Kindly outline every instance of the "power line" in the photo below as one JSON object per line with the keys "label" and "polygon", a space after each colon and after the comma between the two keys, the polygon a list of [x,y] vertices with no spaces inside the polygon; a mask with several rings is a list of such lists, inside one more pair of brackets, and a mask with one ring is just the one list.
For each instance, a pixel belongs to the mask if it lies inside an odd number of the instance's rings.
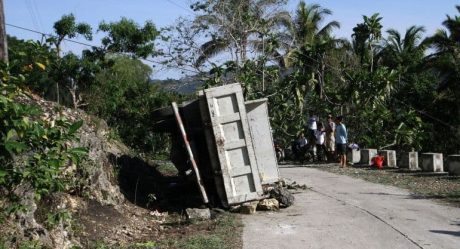
{"label": "power line", "polygon": [[26,5],[30,16],[35,29],[42,29],[39,27],[38,20],[38,19],[36,15],[35,14],[31,1],[27,0],[25,0]]}
{"label": "power line", "polygon": [[[190,72],[197,73],[197,71],[192,70],[184,68],[177,67],[171,66],[161,62],[150,59],[144,58],[137,58],[137,59],[155,64],[163,66],[170,69],[175,69]],[[31,32],[45,36],[55,38],[59,38],[55,35],[49,34],[38,31],[31,29],[11,24],[6,23],[6,25],[12,27],[23,30]],[[93,48],[97,48],[98,46],[70,39],[62,39],[65,41]],[[125,54],[118,52],[110,52],[114,54],[125,55]]]}
{"label": "power line", "polygon": [[[27,28],[26,28],[19,26],[7,23],[6,24],[6,25],[12,27],[35,33],[45,36],[51,37],[54,38],[58,38],[58,36],[50,34],[45,33],[38,31]],[[73,40],[69,39],[63,39],[63,40],[71,42],[82,45],[92,47],[96,47],[96,46],[89,44]]]}
{"label": "power line", "polygon": [[32,3],[35,10],[36,14],[37,15],[40,28],[40,30],[43,30],[44,24],[43,26],[42,18],[41,18],[39,10],[37,6],[36,0],[32,0]]}
{"label": "power line", "polygon": [[182,9],[192,13],[193,14],[194,14],[196,13],[191,10],[187,8],[186,8],[179,4],[171,0],[167,0],[168,2]]}

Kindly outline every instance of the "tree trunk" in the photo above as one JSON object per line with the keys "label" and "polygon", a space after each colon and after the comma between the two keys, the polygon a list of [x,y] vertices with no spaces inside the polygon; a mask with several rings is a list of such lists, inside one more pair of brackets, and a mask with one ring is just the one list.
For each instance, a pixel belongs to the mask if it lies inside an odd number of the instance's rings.
{"label": "tree trunk", "polygon": [[68,87],[68,89],[71,95],[72,99],[73,108],[76,109],[78,108],[78,101],[79,103],[77,91],[77,86],[74,80],[71,80],[70,87]]}
{"label": "tree trunk", "polygon": [[242,41],[242,54],[241,58],[243,62],[245,62],[247,58],[247,50],[246,52],[247,46],[247,38],[243,38]]}
{"label": "tree trunk", "polygon": [[56,82],[56,101],[59,105],[60,94],[59,93],[59,84],[60,83]]}
{"label": "tree trunk", "polygon": [[323,97],[324,88],[325,68],[324,57],[326,56],[322,55],[321,60],[320,70],[319,75],[319,96],[320,100],[322,100],[324,96]]}
{"label": "tree trunk", "polygon": [[371,58],[370,65],[370,70],[371,74],[373,72],[374,56],[374,51],[372,46],[371,44],[369,45],[370,49],[370,54],[371,52],[370,57],[371,57],[370,60]]}

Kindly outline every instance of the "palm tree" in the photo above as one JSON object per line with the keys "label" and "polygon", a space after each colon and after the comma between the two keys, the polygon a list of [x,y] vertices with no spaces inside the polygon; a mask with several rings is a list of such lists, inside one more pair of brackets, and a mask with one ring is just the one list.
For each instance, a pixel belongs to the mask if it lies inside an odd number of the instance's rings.
{"label": "palm tree", "polygon": [[298,67],[303,75],[310,77],[310,81],[315,82],[315,89],[321,100],[323,96],[325,76],[326,60],[327,53],[336,47],[341,40],[334,38],[330,33],[336,28],[340,28],[340,24],[336,21],[327,22],[324,26],[321,26],[327,16],[333,14],[330,10],[322,7],[317,4],[308,5],[302,0],[297,7],[296,14],[291,30],[291,46],[287,54],[287,64]]}
{"label": "palm tree", "polygon": [[[427,38],[426,42],[431,45],[431,46],[435,51],[432,55],[428,56],[428,62],[439,75],[440,83],[439,81],[438,90],[442,98],[449,103],[450,108],[446,108],[445,112],[449,112],[450,122],[456,122],[460,127],[460,83],[460,16],[452,16],[447,15],[447,19],[442,24],[447,29],[440,29],[431,37]],[[457,136],[460,136],[460,129],[457,129]],[[459,13],[460,11],[460,6],[455,6]]]}
{"label": "palm tree", "polygon": [[367,46],[366,43],[368,39],[369,35],[368,27],[363,23],[359,23],[354,29],[353,27],[352,42],[352,47],[354,52],[360,59],[360,63],[363,64],[365,63],[365,58],[369,57],[368,56]]}
{"label": "palm tree", "polygon": [[336,21],[329,22],[323,26],[320,26],[327,16],[332,14],[331,10],[324,8],[317,4],[308,5],[303,1],[301,1],[298,6],[296,12],[293,28],[293,36],[295,45],[314,44],[318,39],[326,37],[330,37],[332,30],[336,28],[340,28],[340,24]]}
{"label": "palm tree", "polygon": [[363,16],[364,22],[364,24],[368,27],[369,35],[369,40],[368,45],[371,52],[371,62],[370,69],[372,73],[374,62],[374,56],[375,52],[374,49],[376,44],[381,38],[381,32],[382,26],[380,22],[382,19],[382,17],[379,17],[379,13],[374,13],[370,18],[366,16]]}
{"label": "palm tree", "polygon": [[[444,29],[438,29],[434,35],[426,39],[426,41],[434,51],[432,54],[427,57],[427,64],[428,68],[435,72],[438,80],[437,91],[434,102],[433,113],[439,120],[443,120],[451,129],[443,129],[434,136],[439,141],[443,141],[439,147],[442,150],[450,151],[448,153],[457,152],[460,144],[460,90],[460,16],[447,16],[443,23]],[[460,13],[460,6],[456,6],[458,13]]]}
{"label": "palm tree", "polygon": [[[443,29],[439,29],[432,37],[428,38],[426,42],[430,44],[435,51],[429,58],[433,66],[442,76],[442,80],[440,83],[440,88],[444,89],[448,88],[457,89],[457,94],[460,94],[460,88],[458,83],[460,79],[460,16],[456,16],[452,17],[447,14],[447,19],[443,23],[447,30]],[[460,6],[456,6],[457,9],[460,13]],[[458,100],[459,96],[456,96]]]}
{"label": "palm tree", "polygon": [[425,31],[424,27],[418,26],[411,26],[406,30],[404,37],[396,30],[392,29],[386,30],[389,35],[385,41],[384,47],[380,53],[383,60],[383,64],[393,69],[398,69],[400,77],[408,72],[408,70],[414,69],[423,61],[424,53],[427,47],[425,42],[422,39]]}
{"label": "palm tree", "polygon": [[201,45],[200,53],[195,62],[195,66],[199,66],[218,54],[226,51],[231,53],[232,58],[238,65],[247,60],[249,48],[259,51],[263,48],[263,39],[271,32],[275,32],[278,25],[285,25],[289,23],[290,17],[288,12],[280,10],[280,5],[286,0],[235,0],[233,1],[219,0],[217,1],[204,1],[206,5],[195,4],[194,10],[204,12],[204,14],[197,16],[194,21],[195,27],[199,27],[204,31],[210,31],[205,35],[212,38]]}
{"label": "palm tree", "polygon": [[354,32],[352,36],[354,39],[353,43],[355,47],[355,52],[359,55],[361,59],[361,63],[363,63],[365,57],[369,56],[370,62],[370,72],[372,72],[374,67],[374,57],[376,52],[375,49],[377,45],[381,38],[381,31],[382,27],[381,23],[382,17],[379,17],[379,13],[375,13],[370,17],[363,15],[363,23],[359,23],[353,30]]}

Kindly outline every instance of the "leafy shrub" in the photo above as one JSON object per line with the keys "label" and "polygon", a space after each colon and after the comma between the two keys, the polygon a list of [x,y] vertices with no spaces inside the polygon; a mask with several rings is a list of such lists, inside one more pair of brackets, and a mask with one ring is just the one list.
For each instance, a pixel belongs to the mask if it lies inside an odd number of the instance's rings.
{"label": "leafy shrub", "polygon": [[0,74],[1,81],[0,88],[0,187],[8,192],[12,201],[15,197],[10,193],[19,185],[30,185],[33,189],[37,199],[54,192],[61,191],[66,188],[65,179],[62,173],[64,167],[79,163],[86,152],[86,148],[71,148],[71,141],[75,140],[77,130],[82,126],[83,122],[79,121],[72,123],[64,117],[54,118],[46,118],[37,107],[22,103],[19,98],[24,95],[20,87],[26,79],[22,74],[10,75],[6,65],[1,65]]}
{"label": "leafy shrub", "polygon": [[46,227],[49,228],[53,228],[61,222],[70,221],[72,217],[71,216],[70,212],[64,209],[60,209],[53,212],[51,212],[47,214]]}
{"label": "leafy shrub", "polygon": [[141,152],[151,153],[156,155],[165,154],[169,146],[169,140],[165,134],[154,133],[151,128],[154,117],[154,110],[161,107],[169,106],[172,101],[180,101],[184,98],[178,94],[163,91],[159,86],[150,83],[151,68],[144,64],[139,60],[121,56],[113,56],[112,59],[114,63],[111,67],[106,68],[96,75],[96,80],[92,86],[88,94],[88,111],[107,121],[107,124],[116,131],[116,134],[111,134],[111,138],[119,138],[127,145]]}

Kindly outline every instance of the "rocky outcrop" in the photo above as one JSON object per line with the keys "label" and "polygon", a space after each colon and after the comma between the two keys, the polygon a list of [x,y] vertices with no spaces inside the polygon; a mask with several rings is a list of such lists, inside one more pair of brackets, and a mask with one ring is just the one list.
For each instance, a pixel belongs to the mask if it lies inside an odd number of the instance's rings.
{"label": "rocky outcrop", "polygon": [[[105,121],[89,115],[82,111],[63,107],[51,102],[45,101],[39,98],[33,98],[21,97],[18,101],[28,104],[39,106],[43,112],[41,119],[52,122],[58,118],[63,117],[73,122],[83,119],[84,123],[78,132],[78,140],[69,145],[75,147],[84,147],[88,149],[88,157],[78,166],[70,164],[61,172],[74,184],[65,192],[51,195],[45,199],[37,200],[32,187],[27,185],[20,185],[15,189],[14,194],[21,197],[18,207],[23,207],[7,218],[1,226],[3,231],[0,235],[5,236],[3,243],[9,248],[15,248],[24,241],[33,241],[46,248],[64,248],[81,247],[80,241],[75,235],[70,223],[72,215],[85,208],[86,198],[104,205],[109,205],[116,209],[126,200],[120,190],[116,176],[117,164],[117,159],[123,156],[130,155],[130,150],[122,143],[109,138],[110,130]],[[58,219],[55,224],[49,225],[50,215],[54,212],[68,213],[68,219]],[[6,204],[6,200],[0,200],[0,207]]]}
{"label": "rocky outcrop", "polygon": [[76,142],[75,146],[84,147],[88,148],[88,159],[82,166],[86,172],[88,179],[87,185],[89,192],[89,196],[102,204],[111,205],[119,205],[124,199],[118,186],[117,180],[114,174],[114,170],[117,166],[117,159],[123,155],[129,154],[129,149],[121,143],[113,140],[111,142],[108,137],[109,129],[105,121],[87,116],[87,120],[80,130],[80,141]]}
{"label": "rocky outcrop", "polygon": [[35,213],[37,209],[37,206],[33,190],[30,185],[21,185],[16,188],[14,195],[22,197],[19,204],[26,208],[21,212],[17,212],[15,215],[15,223],[14,221],[16,236],[15,240],[21,240],[25,238],[32,240],[40,241],[42,245],[48,246],[52,246],[52,241],[49,235],[49,231],[41,224],[38,223],[35,218]]}

